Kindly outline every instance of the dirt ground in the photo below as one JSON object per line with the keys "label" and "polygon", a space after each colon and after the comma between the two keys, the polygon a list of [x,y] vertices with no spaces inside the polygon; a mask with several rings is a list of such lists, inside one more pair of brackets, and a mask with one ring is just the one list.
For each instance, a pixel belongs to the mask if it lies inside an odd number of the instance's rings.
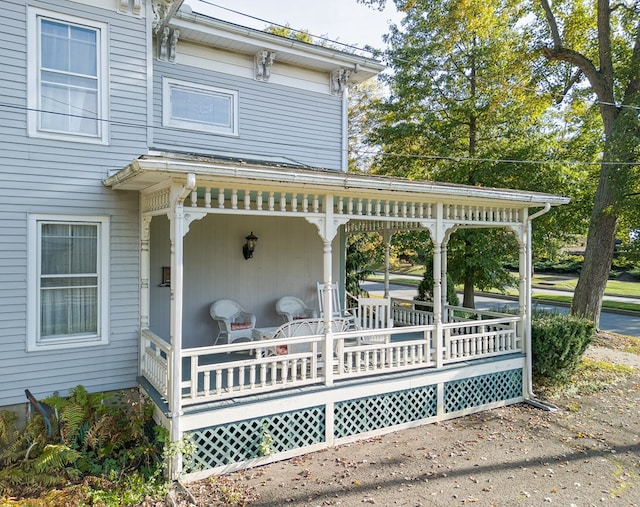
{"label": "dirt ground", "polygon": [[188,484],[193,502],[178,502],[185,505],[214,506],[243,506],[262,507],[338,505],[342,506],[375,505],[381,506],[438,507],[461,505],[488,506],[541,506],[549,504],[569,507],[602,506],[640,506],[640,356],[593,346],[586,356],[636,367],[636,372],[599,392],[586,395],[566,395],[552,401],[560,409],[554,412],[544,411],[527,404],[520,404],[454,420],[407,430],[220,477]]}

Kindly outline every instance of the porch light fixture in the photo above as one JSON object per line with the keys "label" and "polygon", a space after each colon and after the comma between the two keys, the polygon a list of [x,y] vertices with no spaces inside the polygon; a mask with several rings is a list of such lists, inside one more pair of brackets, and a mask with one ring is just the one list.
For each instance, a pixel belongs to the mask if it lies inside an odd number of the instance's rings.
{"label": "porch light fixture", "polygon": [[246,260],[252,258],[258,238],[252,232],[245,238],[246,242],[243,247],[243,255]]}

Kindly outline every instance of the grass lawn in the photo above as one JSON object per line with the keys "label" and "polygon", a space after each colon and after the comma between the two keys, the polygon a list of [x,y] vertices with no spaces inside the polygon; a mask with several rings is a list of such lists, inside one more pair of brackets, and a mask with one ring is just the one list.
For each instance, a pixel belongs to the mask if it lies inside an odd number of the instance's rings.
{"label": "grass lawn", "polygon": [[[536,289],[551,289],[569,291],[574,291],[578,278],[556,275],[538,274],[533,277],[532,283],[533,287],[532,298],[536,300],[543,300],[570,304],[572,300],[571,296],[556,294],[544,294],[536,293]],[[605,294],[636,297],[640,297],[640,283],[611,280],[607,284]],[[420,279],[403,276],[402,275],[422,276],[422,268],[415,266],[402,273],[393,273],[390,277],[391,282],[411,286],[418,286]],[[640,305],[633,303],[610,301],[603,301],[603,308],[633,311],[640,312]],[[493,293],[517,296],[518,292],[516,289],[508,289],[503,293],[496,291],[488,291]],[[368,278],[378,281],[383,281],[384,276],[375,275]]]}

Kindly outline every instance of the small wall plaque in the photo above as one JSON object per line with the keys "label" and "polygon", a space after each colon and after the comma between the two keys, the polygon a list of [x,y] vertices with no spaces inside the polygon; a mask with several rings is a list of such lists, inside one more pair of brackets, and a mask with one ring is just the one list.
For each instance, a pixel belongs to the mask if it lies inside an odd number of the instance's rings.
{"label": "small wall plaque", "polygon": [[160,286],[165,287],[166,287],[170,286],[171,282],[171,268],[166,266],[162,268],[162,276],[161,281],[162,279]]}

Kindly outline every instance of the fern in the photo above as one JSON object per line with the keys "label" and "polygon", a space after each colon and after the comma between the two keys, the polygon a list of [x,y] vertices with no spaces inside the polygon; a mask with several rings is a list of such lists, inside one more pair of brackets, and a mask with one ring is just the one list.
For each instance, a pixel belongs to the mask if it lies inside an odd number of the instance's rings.
{"label": "fern", "polygon": [[42,452],[33,463],[33,469],[38,473],[43,473],[62,470],[66,466],[74,463],[81,455],[79,452],[64,445],[54,445],[50,444],[44,447]]}
{"label": "fern", "polygon": [[[151,402],[132,391],[123,392],[113,397],[97,394],[90,394],[81,386],[71,389],[68,399],[56,395],[42,401],[56,410],[57,420],[52,422],[58,426],[54,442],[49,439],[41,416],[36,413],[22,430],[16,428],[17,416],[11,413],[0,413],[0,495],[14,496],[35,495],[47,490],[82,480],[85,485],[85,500],[89,490],[104,489],[119,489],[122,501],[128,502],[126,491],[128,486],[139,492],[156,487],[161,476],[161,466],[154,460],[158,453],[158,433],[146,433],[154,409]],[[140,482],[126,482],[137,476]],[[94,482],[86,482],[91,475],[95,477]],[[100,481],[107,481],[110,485],[105,487]],[[49,505],[47,499],[43,505]]]}

